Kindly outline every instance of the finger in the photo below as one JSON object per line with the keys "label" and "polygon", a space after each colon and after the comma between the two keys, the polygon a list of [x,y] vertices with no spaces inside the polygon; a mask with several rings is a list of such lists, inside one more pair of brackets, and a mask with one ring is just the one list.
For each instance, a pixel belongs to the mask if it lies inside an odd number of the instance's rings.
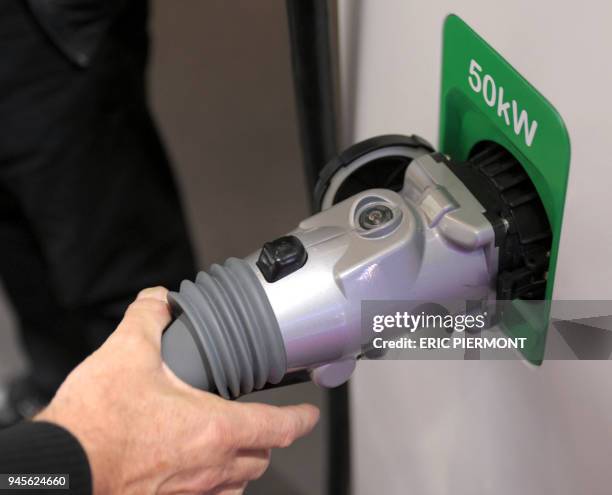
{"label": "finger", "polygon": [[226,481],[229,483],[242,483],[258,479],[264,474],[268,467],[270,462],[270,450],[266,449],[246,450],[244,449],[237,452],[235,459],[231,463],[228,470]]}
{"label": "finger", "polygon": [[221,487],[210,493],[210,495],[242,495],[247,487],[247,483],[235,483],[237,484],[232,484],[222,487]]}
{"label": "finger", "polygon": [[233,410],[230,418],[235,422],[235,440],[237,448],[248,448],[263,449],[288,447],[297,439],[309,433],[317,423],[320,415],[318,408],[308,404],[292,406],[279,407],[255,403],[229,403]]}

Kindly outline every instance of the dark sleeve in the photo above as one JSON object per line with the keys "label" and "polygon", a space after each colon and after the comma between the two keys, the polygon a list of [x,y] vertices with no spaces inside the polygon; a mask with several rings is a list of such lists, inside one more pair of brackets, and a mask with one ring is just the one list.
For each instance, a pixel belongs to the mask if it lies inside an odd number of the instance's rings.
{"label": "dark sleeve", "polygon": [[54,424],[43,422],[34,422],[26,421],[4,430],[0,430],[0,473],[23,474],[69,474],[70,494],[88,495],[92,493],[90,468],[85,452],[77,439],[68,431]]}

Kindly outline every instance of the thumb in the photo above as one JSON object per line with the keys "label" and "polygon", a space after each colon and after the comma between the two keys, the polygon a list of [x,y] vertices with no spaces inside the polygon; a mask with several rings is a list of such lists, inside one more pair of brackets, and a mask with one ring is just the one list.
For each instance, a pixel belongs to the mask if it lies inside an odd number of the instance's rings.
{"label": "thumb", "polygon": [[117,333],[126,336],[128,335],[145,337],[159,347],[161,340],[161,336],[164,330],[171,321],[171,315],[167,299],[167,289],[160,287],[154,287],[142,290],[138,295],[133,303],[127,309],[122,320],[117,329]]}

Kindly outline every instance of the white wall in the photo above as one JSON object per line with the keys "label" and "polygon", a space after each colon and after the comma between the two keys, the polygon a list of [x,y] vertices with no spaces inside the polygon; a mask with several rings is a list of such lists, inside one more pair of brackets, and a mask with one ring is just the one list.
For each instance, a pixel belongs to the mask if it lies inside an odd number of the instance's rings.
{"label": "white wall", "polygon": [[[569,2],[516,0],[511,2],[437,0],[433,2],[387,0],[339,0],[341,70],[345,139],[347,143],[382,133],[416,133],[436,143],[437,138],[439,83],[442,24],[447,13],[459,14],[555,105],[567,124],[572,145],[572,162],[555,288],[555,299],[612,299],[612,223],[609,214],[612,169],[606,151],[612,134],[611,105],[612,71],[608,58],[612,41],[612,5],[602,1]],[[385,362],[361,362],[351,387],[352,395],[355,494],[421,494],[604,494],[612,490],[612,366],[607,362],[549,362],[536,369],[522,362]]]}

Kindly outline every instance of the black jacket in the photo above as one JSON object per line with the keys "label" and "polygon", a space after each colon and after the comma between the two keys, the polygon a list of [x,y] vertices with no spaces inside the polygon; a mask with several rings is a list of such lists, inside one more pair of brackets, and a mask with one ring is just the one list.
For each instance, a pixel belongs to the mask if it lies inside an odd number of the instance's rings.
{"label": "black jacket", "polygon": [[[69,494],[87,495],[92,493],[92,478],[88,460],[84,450],[77,439],[65,429],[51,423],[27,421],[7,429],[0,431],[0,473],[7,474],[69,474]],[[20,490],[20,493],[48,493],[48,490]]]}

